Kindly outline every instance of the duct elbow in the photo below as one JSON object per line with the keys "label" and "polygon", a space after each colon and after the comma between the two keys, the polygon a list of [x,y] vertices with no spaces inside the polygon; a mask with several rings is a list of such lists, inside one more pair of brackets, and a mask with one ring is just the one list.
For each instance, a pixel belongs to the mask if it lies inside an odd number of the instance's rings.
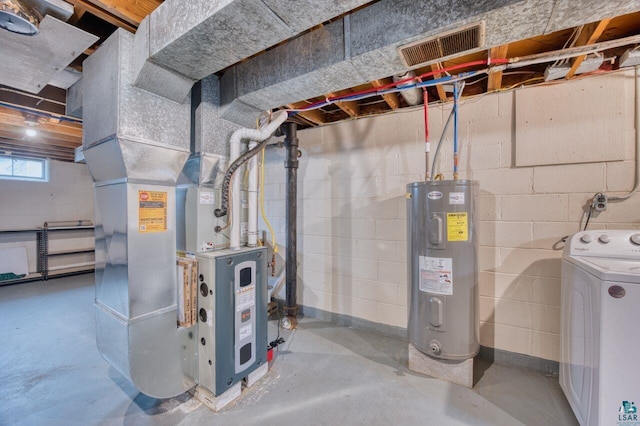
{"label": "duct elbow", "polygon": [[[411,106],[417,105],[422,102],[422,97],[421,90],[417,88],[408,88],[410,89],[401,90],[400,93],[404,100]],[[393,76],[394,83],[395,82],[411,78],[415,78],[415,74],[413,71],[409,71],[404,74]],[[398,85],[398,88],[401,89],[406,86],[412,85],[416,82],[408,82],[405,84]]]}

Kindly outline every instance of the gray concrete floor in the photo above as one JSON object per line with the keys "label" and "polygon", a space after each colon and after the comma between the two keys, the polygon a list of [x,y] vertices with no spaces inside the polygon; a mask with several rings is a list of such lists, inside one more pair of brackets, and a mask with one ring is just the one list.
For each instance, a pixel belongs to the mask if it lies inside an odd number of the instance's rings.
{"label": "gray concrete floor", "polygon": [[[380,424],[477,425],[571,425],[577,423],[556,379],[500,365],[479,364],[480,379],[473,390],[416,374],[406,369],[407,343],[396,339],[308,318],[303,320],[297,331],[283,334],[286,340],[266,377],[256,386],[245,391],[239,400],[218,413],[212,412],[187,395],[167,400],[158,400],[142,395],[99,356],[95,344],[93,275],[83,275],[61,279],[0,287],[0,425],[177,425],[250,425],[255,424],[302,425],[376,425]],[[276,332],[273,322],[269,331]]]}

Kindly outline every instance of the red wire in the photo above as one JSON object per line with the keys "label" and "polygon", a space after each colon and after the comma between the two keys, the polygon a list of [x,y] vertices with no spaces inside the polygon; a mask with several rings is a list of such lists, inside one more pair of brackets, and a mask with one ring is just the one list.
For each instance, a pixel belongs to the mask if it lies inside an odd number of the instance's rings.
{"label": "red wire", "polygon": [[415,80],[419,80],[433,75],[457,70],[463,68],[471,67],[480,65],[499,64],[509,63],[509,59],[495,59],[479,60],[456,65],[427,72],[415,77],[411,77],[384,85],[377,87],[366,89],[360,91],[354,92],[339,96],[329,97],[323,100],[315,102],[304,107],[305,108],[297,108],[303,110],[309,109],[322,104],[328,101],[336,101],[343,98],[375,92],[398,86]]}

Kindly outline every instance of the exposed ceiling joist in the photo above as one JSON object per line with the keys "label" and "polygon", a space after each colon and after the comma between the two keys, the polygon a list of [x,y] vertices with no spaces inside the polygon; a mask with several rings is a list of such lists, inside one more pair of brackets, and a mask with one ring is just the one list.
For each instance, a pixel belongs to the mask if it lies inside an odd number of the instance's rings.
{"label": "exposed ceiling joist", "polygon": [[80,20],[84,14],[85,14],[86,10],[79,7],[74,7],[74,13],[70,19],[69,19],[68,23],[72,25],[77,25]]}
{"label": "exposed ceiling joist", "polygon": [[[52,145],[74,148],[82,144],[82,128],[81,124],[62,121],[56,122],[56,119],[39,118],[37,126],[32,128],[38,132],[38,139],[42,140]],[[25,116],[20,112],[4,107],[0,107],[0,137],[17,140],[24,140],[25,136],[25,129],[29,127],[25,122]]]}
{"label": "exposed ceiling joist", "polygon": [[[311,122],[317,125],[325,124],[328,121],[323,113],[319,110],[311,110],[307,111],[296,112],[298,113],[296,114]],[[294,109],[302,107],[307,104],[303,103],[302,104],[298,103],[299,104],[291,104],[287,105],[287,108]]]}
{"label": "exposed ceiling joist", "polygon": [[[488,77],[487,91],[491,91],[500,90],[502,86],[502,77],[503,73],[501,69],[500,71],[495,71],[490,73]],[[499,46],[491,48],[489,52],[489,57],[491,60],[496,59],[503,59],[507,58],[508,49],[509,45],[507,44],[505,45]]]}
{"label": "exposed ceiling joist", "polygon": [[[397,93],[388,93],[381,95],[389,107],[393,110],[398,109],[400,104]],[[389,79],[383,79],[373,80],[371,83],[372,86],[377,88],[388,84],[392,82],[392,79],[388,78]]]}
{"label": "exposed ceiling joist", "polygon": [[14,155],[26,157],[48,158],[54,160],[72,162],[74,161],[75,157],[73,150],[71,150],[67,153],[50,153],[34,150],[14,149],[16,148],[6,147],[0,141],[0,153],[6,152]]}
{"label": "exposed ceiling joist", "polygon": [[[584,25],[575,45],[576,47],[594,44],[602,34],[612,19],[605,19],[598,22]],[[586,57],[586,54],[573,59],[571,67],[565,78],[570,80],[574,75]]]}
{"label": "exposed ceiling joist", "polygon": [[91,2],[84,0],[66,0],[70,3],[73,4],[75,8],[83,10],[90,13],[95,16],[117,27],[120,27],[134,33],[136,32],[137,26],[132,24],[121,18],[101,8],[96,6]]}
{"label": "exposed ceiling joist", "polygon": [[32,141],[17,141],[0,137],[0,145],[2,150],[5,151],[8,149],[12,151],[37,152],[51,154],[58,154],[67,155],[70,153],[74,153],[74,148],[55,146],[40,142]]}
{"label": "exposed ceiling joist", "polygon": [[105,11],[121,19],[128,23],[137,27],[143,19],[159,6],[163,2],[159,0],[137,0],[133,1],[129,0],[84,0],[83,3],[88,3]]}
{"label": "exposed ceiling joist", "polygon": [[[336,102],[336,106],[337,106],[343,111],[348,114],[352,118],[358,116],[360,111],[359,106],[357,101],[342,101],[340,102]],[[334,92],[327,94],[327,97],[331,97],[347,95],[354,92],[350,90],[343,90],[341,91]]]}
{"label": "exposed ceiling joist", "polygon": [[[431,70],[437,73],[434,74],[434,79],[442,78],[442,74],[438,72],[435,71],[440,71],[443,67],[441,63],[435,63],[431,65]],[[437,91],[440,101],[445,102],[447,101],[447,95],[442,85],[437,85],[436,87]]]}

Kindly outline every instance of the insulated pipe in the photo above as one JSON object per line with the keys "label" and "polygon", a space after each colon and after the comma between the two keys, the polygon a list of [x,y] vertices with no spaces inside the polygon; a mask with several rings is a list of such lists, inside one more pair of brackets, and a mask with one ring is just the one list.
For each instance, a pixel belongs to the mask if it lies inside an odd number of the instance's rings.
{"label": "insulated pipe", "polygon": [[[280,111],[275,114],[269,124],[258,130],[254,129],[242,128],[237,130],[232,134],[230,142],[230,161],[231,165],[227,171],[223,185],[222,203],[221,208],[215,211],[215,216],[220,217],[226,215],[229,201],[229,182],[237,167],[233,168],[235,162],[240,156],[241,146],[242,140],[251,140],[257,143],[268,139],[288,117],[287,111]],[[241,206],[240,187],[240,180],[236,178],[233,183],[232,192],[234,196],[232,200],[232,208],[230,236],[230,249],[235,250],[240,250],[240,210]]]}
{"label": "insulated pipe", "polygon": [[286,186],[287,190],[286,201],[286,230],[287,234],[286,249],[286,293],[285,314],[289,319],[293,327],[295,327],[298,308],[296,295],[297,283],[297,215],[297,170],[299,165],[298,156],[299,152],[298,148],[297,127],[297,123],[290,123],[285,128],[285,136],[286,158],[285,162],[286,174]]}
{"label": "insulated pipe", "polygon": [[[252,157],[249,163],[249,173],[248,196],[248,247],[257,247],[258,225],[258,155]],[[251,150],[257,146],[257,142],[251,141],[248,147]]]}

